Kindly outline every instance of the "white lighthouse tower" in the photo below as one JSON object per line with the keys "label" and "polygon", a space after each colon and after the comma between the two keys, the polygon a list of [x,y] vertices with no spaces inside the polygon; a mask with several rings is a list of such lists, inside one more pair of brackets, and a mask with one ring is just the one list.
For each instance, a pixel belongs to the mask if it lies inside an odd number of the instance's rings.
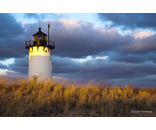
{"label": "white lighthouse tower", "polygon": [[28,78],[29,80],[36,76],[40,76],[39,77],[38,81],[39,80],[52,78],[52,66],[53,62],[51,60],[51,52],[55,47],[55,42],[51,41],[49,41],[49,30],[50,24],[48,24],[48,43],[47,40],[47,35],[41,31],[41,29],[39,26],[39,31],[33,35],[33,41],[30,40],[25,42],[25,47],[28,51],[29,49],[29,59],[28,74]]}

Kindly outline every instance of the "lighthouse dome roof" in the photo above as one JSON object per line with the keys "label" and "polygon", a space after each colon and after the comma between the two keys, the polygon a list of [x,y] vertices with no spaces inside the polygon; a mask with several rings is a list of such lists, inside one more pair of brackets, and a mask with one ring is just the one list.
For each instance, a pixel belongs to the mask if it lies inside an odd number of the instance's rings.
{"label": "lighthouse dome roof", "polygon": [[44,35],[48,36],[46,34],[42,32],[40,27],[39,26],[39,31],[37,33],[33,34],[33,36],[36,35]]}

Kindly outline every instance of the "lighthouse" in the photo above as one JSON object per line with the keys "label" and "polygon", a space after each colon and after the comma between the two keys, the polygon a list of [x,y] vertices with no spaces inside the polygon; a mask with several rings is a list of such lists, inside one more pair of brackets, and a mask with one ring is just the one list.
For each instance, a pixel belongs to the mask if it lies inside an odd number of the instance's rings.
{"label": "lighthouse", "polygon": [[29,57],[28,62],[29,60],[28,71],[28,78],[29,80],[33,78],[34,77],[39,76],[39,79],[37,80],[40,80],[52,78],[52,65],[53,63],[51,59],[51,53],[52,51],[55,47],[55,42],[51,41],[49,41],[49,32],[50,24],[48,24],[48,42],[47,40],[47,36],[46,34],[42,32],[40,26],[38,32],[33,35],[33,40],[26,41],[25,44],[25,49],[29,50]]}

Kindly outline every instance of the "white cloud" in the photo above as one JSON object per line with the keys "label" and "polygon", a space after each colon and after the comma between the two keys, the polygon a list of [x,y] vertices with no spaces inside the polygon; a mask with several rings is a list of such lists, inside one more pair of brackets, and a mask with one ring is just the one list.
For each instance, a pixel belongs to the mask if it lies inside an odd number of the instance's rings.
{"label": "white cloud", "polygon": [[76,58],[78,59],[75,58],[71,60],[81,63],[86,62],[92,60],[93,61],[99,59],[108,59],[108,56],[98,56],[94,58],[93,57],[89,55],[90,56],[88,56],[85,58]]}
{"label": "white cloud", "polygon": [[97,27],[96,29],[104,33],[112,34],[117,33],[117,29],[114,27],[113,27],[109,29],[101,28],[102,27]]}
{"label": "white cloud", "polygon": [[71,60],[73,60],[77,62],[78,62],[82,63],[92,59],[94,58],[92,56],[88,56],[85,58],[75,58]]}
{"label": "white cloud", "polygon": [[9,58],[11,59],[5,59],[7,60],[0,61],[0,63],[4,65],[9,66],[9,65],[14,63],[14,58]]}
{"label": "white cloud", "polygon": [[108,57],[109,56],[105,56],[101,57],[98,56],[94,59],[107,59]]}
{"label": "white cloud", "polygon": [[139,32],[131,34],[135,37],[135,39],[139,38],[143,38],[148,37],[154,34],[152,33],[147,31],[145,32]]}

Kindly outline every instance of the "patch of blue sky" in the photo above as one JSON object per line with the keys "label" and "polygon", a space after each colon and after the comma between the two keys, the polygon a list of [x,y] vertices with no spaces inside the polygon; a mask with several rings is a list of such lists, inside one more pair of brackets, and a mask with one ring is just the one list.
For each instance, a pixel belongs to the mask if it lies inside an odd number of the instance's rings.
{"label": "patch of blue sky", "polygon": [[32,18],[28,18],[24,17],[24,13],[16,13],[12,14],[16,20],[17,21],[22,23],[23,25],[25,21],[26,23],[26,21],[31,23],[35,23],[37,20]]}

